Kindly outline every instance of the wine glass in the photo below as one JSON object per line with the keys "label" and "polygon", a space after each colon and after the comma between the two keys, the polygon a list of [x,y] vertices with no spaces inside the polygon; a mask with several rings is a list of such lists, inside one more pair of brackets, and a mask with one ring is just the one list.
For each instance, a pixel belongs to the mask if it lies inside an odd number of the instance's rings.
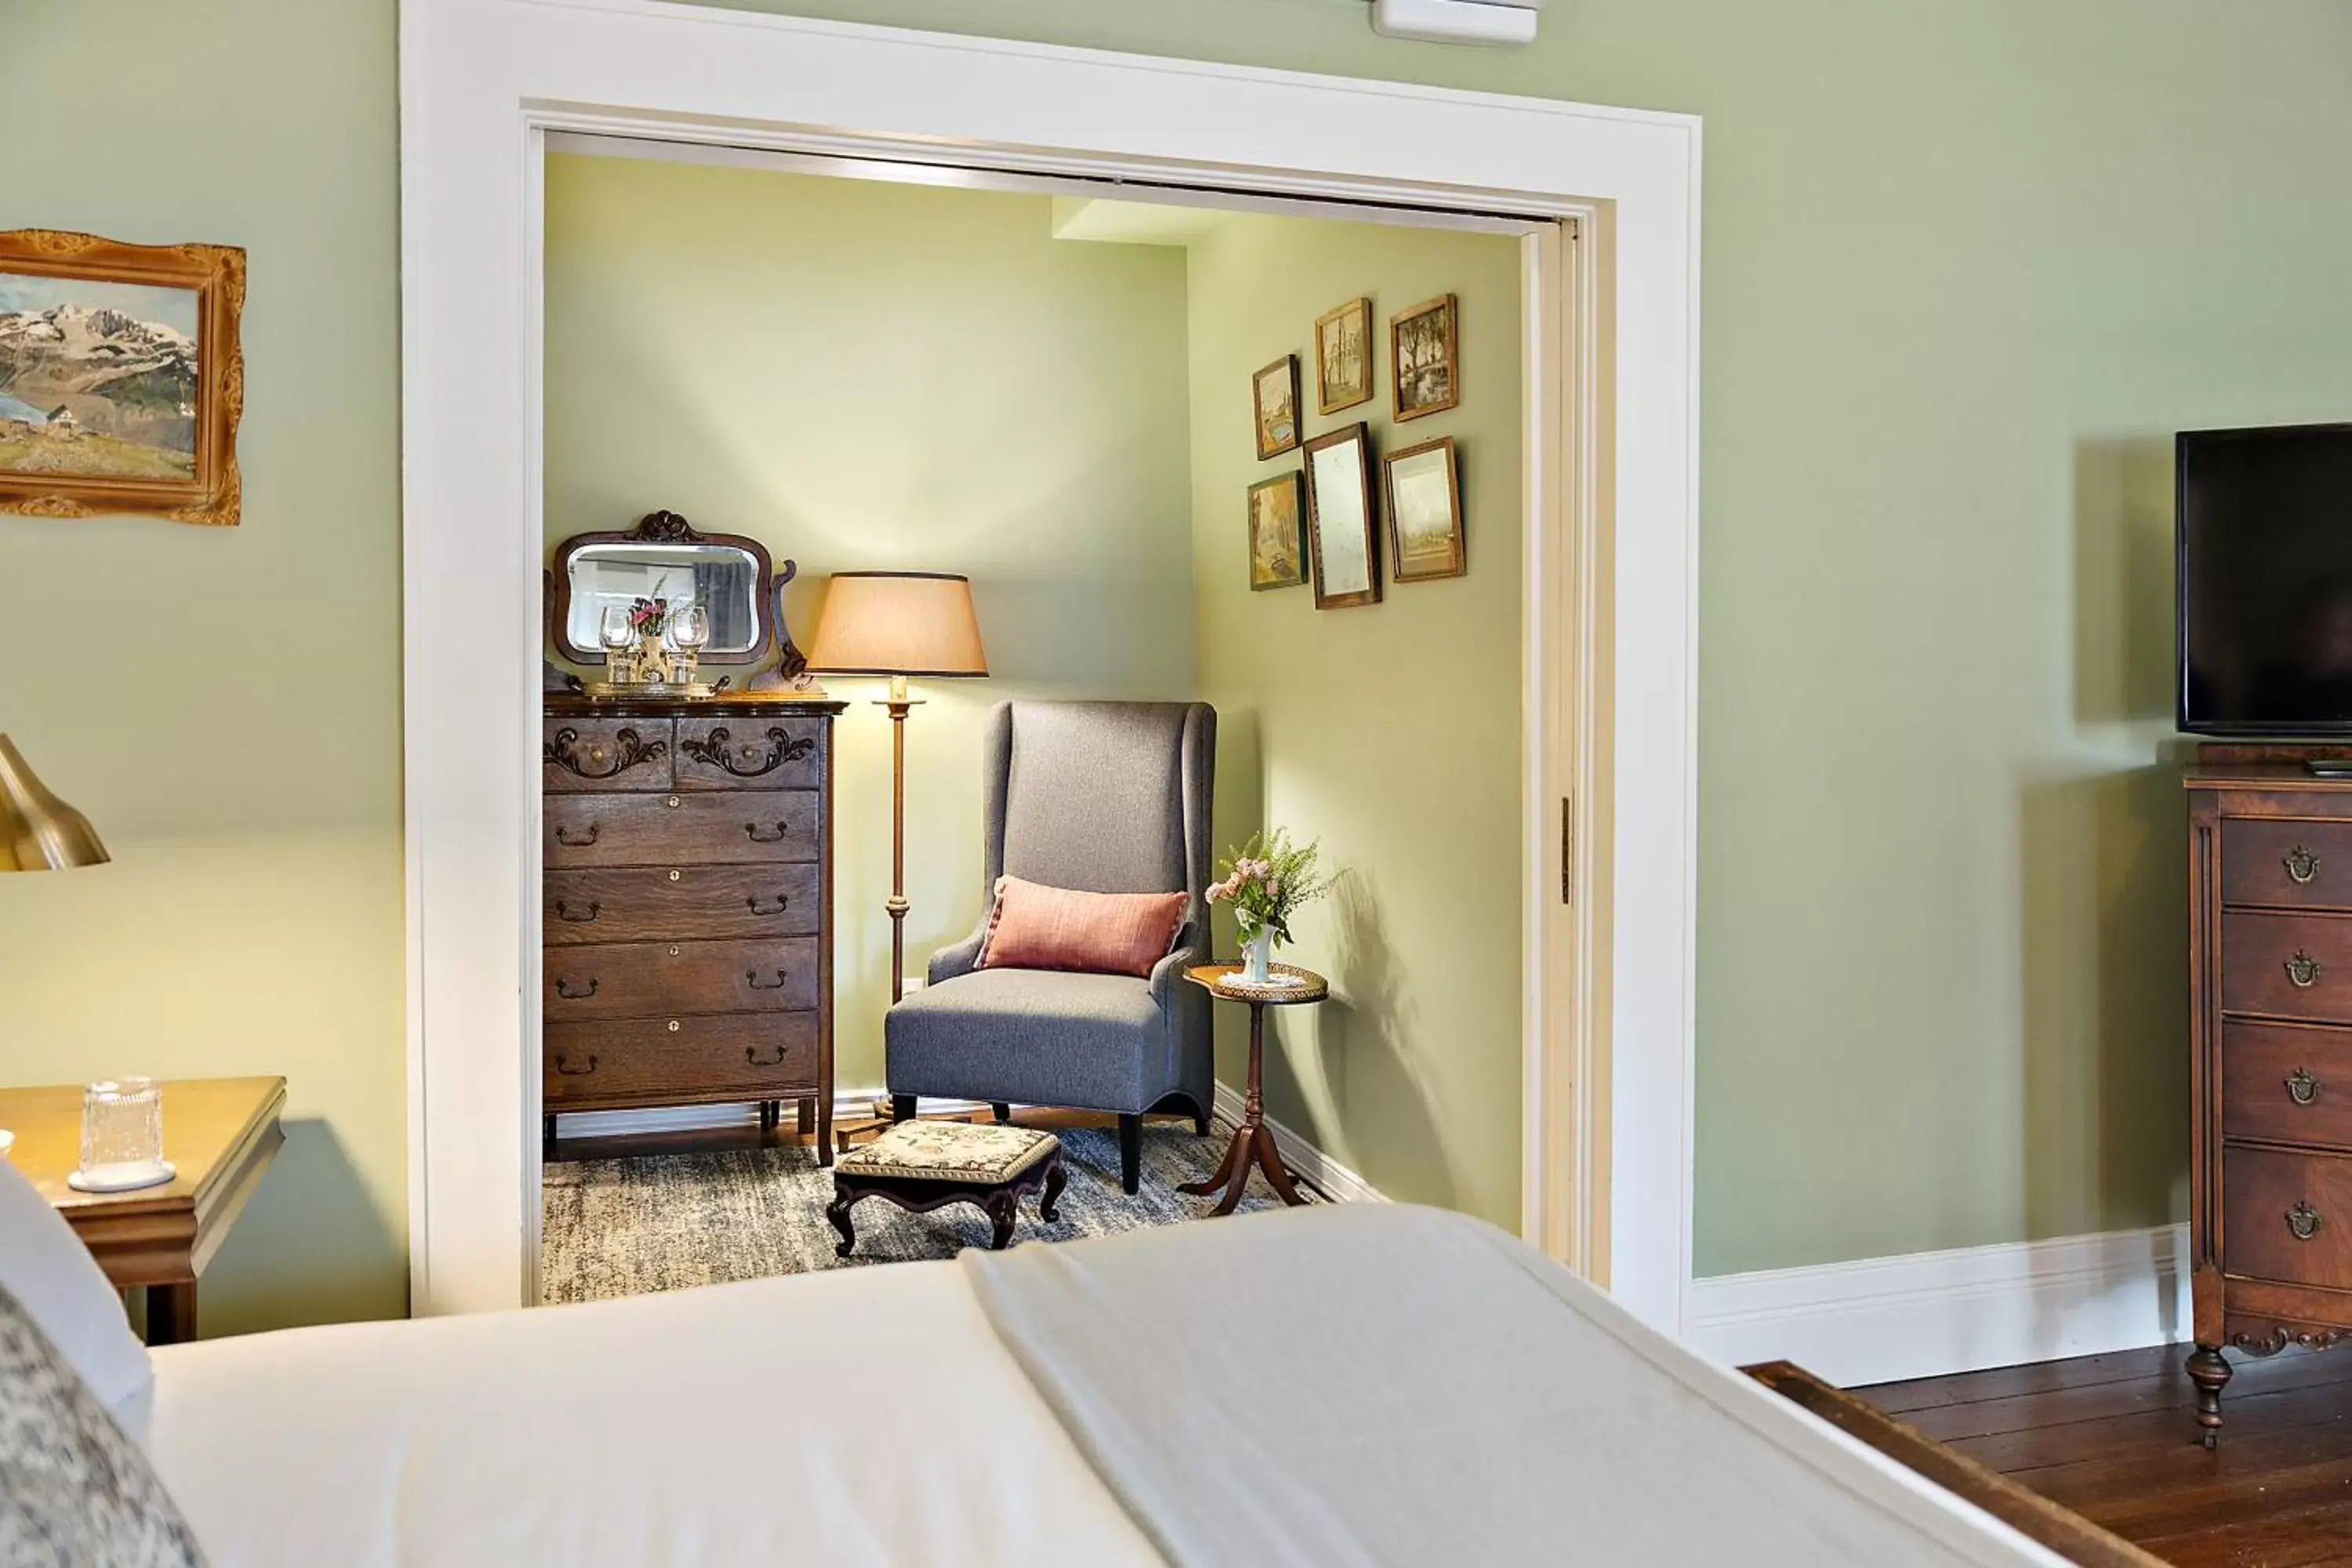
{"label": "wine glass", "polygon": [[605,605],[602,612],[600,622],[600,642],[608,652],[617,652],[626,648],[635,640],[628,607],[618,604]]}
{"label": "wine glass", "polygon": [[670,618],[668,631],[672,647],[681,651],[698,654],[707,645],[709,636],[709,617],[706,607],[698,603],[689,603],[675,610]]}

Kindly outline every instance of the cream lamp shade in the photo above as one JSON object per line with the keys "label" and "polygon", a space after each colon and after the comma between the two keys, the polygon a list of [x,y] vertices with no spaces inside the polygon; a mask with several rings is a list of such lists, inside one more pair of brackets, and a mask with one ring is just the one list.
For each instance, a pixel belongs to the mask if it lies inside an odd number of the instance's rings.
{"label": "cream lamp shade", "polygon": [[34,871],[86,867],[107,863],[110,858],[85,816],[49,793],[6,735],[0,733],[0,872]]}
{"label": "cream lamp shade", "polygon": [[982,677],[989,673],[967,577],[959,574],[904,572],[850,572],[832,574],[808,658],[811,670],[825,674],[905,677]]}

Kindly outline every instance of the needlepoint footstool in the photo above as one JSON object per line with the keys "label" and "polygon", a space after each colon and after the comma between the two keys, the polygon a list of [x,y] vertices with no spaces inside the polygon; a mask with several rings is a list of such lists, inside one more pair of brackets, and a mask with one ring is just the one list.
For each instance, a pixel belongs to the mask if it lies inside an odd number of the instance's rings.
{"label": "needlepoint footstool", "polygon": [[1040,1217],[1051,1223],[1066,1178],[1059,1142],[1051,1133],[1015,1126],[910,1120],[892,1126],[871,1143],[841,1156],[835,1166],[835,1196],[825,1214],[843,1238],[836,1245],[837,1257],[850,1257],[856,1242],[851,1209],[866,1197],[880,1197],[909,1212],[927,1212],[951,1203],[969,1202],[985,1210],[993,1224],[991,1249],[1003,1250],[1012,1238],[1020,1194],[1043,1189]]}

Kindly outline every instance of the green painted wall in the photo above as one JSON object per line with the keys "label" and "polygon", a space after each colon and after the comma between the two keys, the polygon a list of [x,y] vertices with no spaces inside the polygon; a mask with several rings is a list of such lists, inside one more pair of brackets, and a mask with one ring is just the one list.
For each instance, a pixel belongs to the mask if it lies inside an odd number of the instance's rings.
{"label": "green painted wall", "polygon": [[[646,510],[668,506],[709,530],[750,534],[801,566],[790,616],[805,647],[828,572],[873,567],[962,571],[971,575],[992,678],[922,683],[908,730],[908,971],[919,974],[931,950],[969,934],[982,907],[978,735],[989,708],[1012,696],[1189,699],[1195,667],[1187,471],[1184,255],[1180,249],[1056,241],[1050,198],[559,154],[548,167],[546,516],[549,539],[627,525]],[[881,1021],[889,994],[890,752],[877,681],[835,679],[830,689],[855,700],[837,731],[837,1082],[845,1089],[882,1085]]]}
{"label": "green painted wall", "polygon": [[[1266,823],[1318,837],[1341,880],[1294,924],[1299,940],[1284,956],[1332,977],[1335,997],[1322,1006],[1273,1012],[1269,1110],[1395,1198],[1453,1205],[1516,1229],[1519,1212],[1520,998],[1517,811],[1521,557],[1519,243],[1511,237],[1237,215],[1190,248],[1192,520],[1202,694],[1222,716],[1216,841],[1222,853]],[[1252,426],[1251,374],[1286,352],[1299,354],[1307,437],[1367,421],[1375,454],[1451,435],[1464,470],[1470,574],[1455,580],[1387,585],[1381,605],[1318,612],[1309,587],[1251,592],[1245,568],[1246,487],[1303,466],[1299,452],[1259,462]],[[1392,426],[1385,343],[1390,313],[1445,291],[1460,298],[1464,396],[1457,409]],[[1374,300],[1375,400],[1326,417],[1315,410],[1313,321],[1324,311],[1367,294]],[[1220,1079],[1246,1082],[1246,1009],[1220,1007]]]}
{"label": "green painted wall", "polygon": [[405,1310],[395,139],[393,6],[229,0],[185,7],[121,0],[31,0],[1,20],[16,144],[0,172],[0,226],[75,227],[138,242],[230,242],[249,251],[243,527],[211,531],[148,519],[0,519],[0,581],[14,662],[0,719],[50,784],[90,816],[116,858],[110,867],[68,874],[0,878],[0,1082],[58,1082],[135,1071],[173,1076],[283,1074],[290,1080],[287,1145],[205,1278],[202,1323],[209,1332]]}
{"label": "green painted wall", "polygon": [[[1483,52],[1378,39],[1354,0],[778,0],[805,14],[1697,112],[1706,117],[1698,1264],[1706,1273],[2143,1224],[2178,1215],[2184,1166],[2179,810],[2167,773],[2168,435],[2179,426],[2345,416],[2352,399],[2352,213],[2333,198],[2352,127],[2352,15],[2334,0],[2221,8],[2195,0],[1986,0],[1962,8],[1907,0],[1587,0],[1550,9],[1534,47]],[[87,599],[18,584],[113,584],[143,643],[72,661],[111,696],[20,680],[2,720],[122,857],[110,871],[0,888],[0,1074],[32,1080],[114,1069],[132,1044],[169,1072],[289,1068],[299,1106],[293,1146],[215,1267],[212,1325],[397,1309],[402,1087],[397,787],[395,107],[393,0],[218,0],[196,9],[117,0],[29,0],[8,10],[12,102],[26,149],[0,174],[0,222],[240,242],[254,250],[245,531],[213,536],[148,521],[0,521],[0,574],[26,641],[63,637]],[[199,659],[212,684],[162,688]],[[289,608],[265,627],[249,596]]]}
{"label": "green painted wall", "polygon": [[2352,131],[2352,12],[2329,0],[2222,8],[2194,0],[1984,0],[1962,7],[1905,0],[1585,0],[1548,10],[1535,47],[1495,52],[1381,40],[1352,0],[775,0],[793,13],[1696,112],[1706,117],[1696,1263],[1704,1274],[2145,1225],[2185,1213],[2186,1120],[2181,813],[2168,767],[2168,436],[2182,426],[2352,417],[2352,212],[2335,197]]}

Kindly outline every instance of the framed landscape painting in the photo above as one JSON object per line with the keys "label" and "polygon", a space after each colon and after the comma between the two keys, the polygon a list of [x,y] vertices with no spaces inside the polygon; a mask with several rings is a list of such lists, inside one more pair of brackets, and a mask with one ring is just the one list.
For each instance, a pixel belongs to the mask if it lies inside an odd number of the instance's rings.
{"label": "framed landscape painting", "polygon": [[236,525],[242,496],[234,447],[244,390],[238,325],[245,288],[245,253],[235,247],[207,245],[139,246],[60,230],[0,230],[0,510],[62,518],[136,511],[201,524]]}
{"label": "framed landscape painting", "polygon": [[1317,368],[1319,414],[1328,415],[1370,401],[1372,395],[1371,300],[1361,297],[1318,318],[1316,326]]}
{"label": "framed landscape painting", "polygon": [[1301,474],[1293,472],[1248,487],[1249,580],[1252,591],[1301,585],[1306,580]]}
{"label": "framed landscape painting", "polygon": [[1413,306],[1391,318],[1392,373],[1392,417],[1400,422],[1456,407],[1460,401],[1457,303],[1455,296],[1447,293]]}
{"label": "framed landscape painting", "polygon": [[1403,583],[1463,575],[1466,570],[1458,462],[1454,437],[1444,437],[1384,456],[1383,466],[1394,582]]}
{"label": "framed landscape painting", "polygon": [[1297,354],[1286,354],[1255,373],[1252,382],[1257,455],[1261,461],[1297,448],[1299,444],[1299,367]]}

